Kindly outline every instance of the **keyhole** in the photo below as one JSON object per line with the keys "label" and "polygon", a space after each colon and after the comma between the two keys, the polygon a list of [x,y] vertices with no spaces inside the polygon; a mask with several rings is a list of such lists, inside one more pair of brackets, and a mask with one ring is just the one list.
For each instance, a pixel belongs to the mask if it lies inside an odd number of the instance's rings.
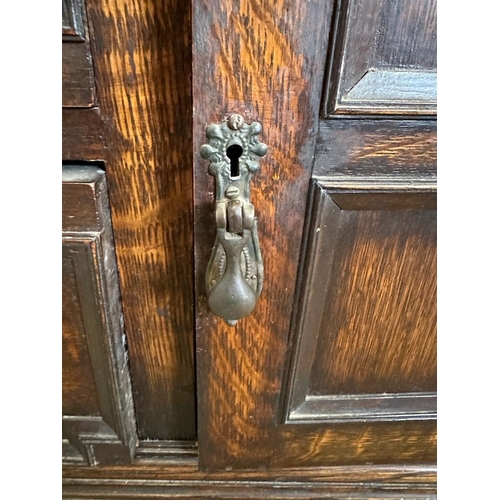
{"label": "keyhole", "polygon": [[229,158],[231,163],[230,170],[230,178],[236,178],[240,176],[239,167],[239,158],[243,152],[243,148],[237,144],[233,144],[227,148],[226,153],[227,157]]}

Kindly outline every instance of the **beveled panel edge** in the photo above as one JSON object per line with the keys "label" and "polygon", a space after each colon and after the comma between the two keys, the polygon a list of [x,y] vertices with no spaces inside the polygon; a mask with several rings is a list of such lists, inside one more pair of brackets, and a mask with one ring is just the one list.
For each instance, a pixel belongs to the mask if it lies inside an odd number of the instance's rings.
{"label": "beveled panel edge", "polygon": [[[433,393],[366,394],[313,396],[308,394],[308,384],[320,326],[320,318],[326,297],[319,293],[320,301],[315,300],[314,292],[309,298],[308,291],[311,287],[318,256],[316,251],[321,235],[321,228],[326,204],[331,203],[330,209],[335,213],[344,210],[366,209],[338,202],[338,193],[343,194],[345,200],[360,193],[374,196],[379,209],[435,209],[437,186],[435,177],[428,178],[394,177],[378,178],[345,176],[331,177],[318,177],[312,176],[311,183],[305,227],[297,285],[295,294],[296,300],[295,312],[292,320],[279,408],[278,423],[287,425],[294,424],[370,421],[435,420],[437,416],[437,395]],[[364,401],[378,405],[379,409],[374,412],[353,411],[353,401]],[[412,198],[424,195],[426,206],[416,207],[412,205]],[[308,311],[308,303],[319,303],[319,312]],[[394,205],[390,205],[391,198],[401,194],[405,195]],[[313,334],[304,336],[308,323],[308,318],[313,330]],[[320,252],[322,260],[327,258],[328,252]],[[341,412],[337,415],[325,415],[334,411]],[[330,273],[321,277],[328,281]],[[299,381],[298,372],[303,373]],[[423,405],[417,405],[423,401]]]}
{"label": "beveled panel edge", "polygon": [[[435,420],[437,416],[437,393],[398,393],[396,394],[359,394],[338,396],[334,395],[316,396],[306,396],[304,403],[290,413],[286,423],[329,423],[363,421],[429,420]],[[368,410],[362,409],[363,402],[369,406]],[[356,403],[360,403],[360,407],[356,407]]]}
{"label": "beveled panel edge", "polygon": [[67,455],[68,448],[66,442],[81,455],[83,463],[91,466],[121,464],[127,464],[131,462],[131,452],[130,448],[124,440],[119,436],[114,428],[101,416],[62,416],[63,451],[62,464],[68,466],[82,464],[72,456]]}
{"label": "beveled panel edge", "polygon": [[62,4],[63,8],[63,16],[64,16],[64,9],[66,6],[66,13],[68,16],[67,23],[63,17],[62,21],[62,42],[85,42],[85,30],[83,10],[84,10],[84,0],[63,0]]}
{"label": "beveled panel edge", "polygon": [[339,174],[332,175],[316,175],[312,177],[320,184],[322,188],[330,193],[353,193],[351,194],[373,193],[377,194],[388,193],[433,194],[437,194],[437,176],[433,175],[424,177],[413,175],[387,176],[356,176]]}
{"label": "beveled panel edge", "polygon": [[66,3],[68,17],[66,26],[63,18],[62,35],[62,108],[88,109],[97,106],[97,95],[88,23],[86,9],[86,0],[63,0],[63,10]]}
{"label": "beveled panel edge", "polygon": [[[341,210],[326,193],[317,180],[311,179],[304,231],[304,236],[301,248],[299,270],[297,274],[297,280],[292,319],[284,373],[284,379],[282,387],[279,422],[284,424],[288,421],[290,413],[304,403],[307,395],[309,376],[313,360],[313,356],[319,332],[321,315],[324,305],[324,297],[306,294],[306,290],[313,290],[312,283],[314,279],[315,270],[318,266],[316,249],[322,235],[320,230],[325,212],[325,203],[332,214]],[[308,336],[303,335],[308,322],[312,324],[313,334]],[[315,278],[328,281],[329,277],[321,273]],[[309,307],[311,303],[317,305],[319,309],[312,312]],[[310,352],[311,356],[300,356],[305,351]],[[328,258],[327,252],[322,252],[321,257]],[[298,376],[299,371],[302,375]]]}
{"label": "beveled panel edge", "polygon": [[[349,84],[347,92],[341,93],[341,81],[346,62],[343,56],[348,40],[349,16],[354,2],[350,0],[335,0],[330,36],[326,68],[324,76],[320,115],[321,119],[328,120],[350,117],[364,116],[374,119],[383,119],[389,117],[422,118],[435,119],[437,114],[437,88],[428,87],[436,78],[436,72],[421,70],[417,71],[383,68],[372,68],[369,64],[360,72],[361,68],[357,68],[357,83],[353,86]],[[406,100],[400,84],[404,81],[406,86],[413,83],[413,91],[420,97]],[[424,77],[426,85],[425,90],[419,90],[415,85],[415,79],[412,73],[418,73]],[[362,93],[364,97],[360,99]]]}
{"label": "beveled panel edge", "polygon": [[357,84],[334,102],[334,108],[325,116],[329,118],[341,114],[373,114],[390,115],[394,114],[401,115],[428,115],[432,117],[437,114],[437,73],[430,71],[419,71],[383,70],[369,69]]}
{"label": "beveled panel edge", "polygon": [[[120,316],[116,314],[116,302],[119,296],[112,269],[105,270],[104,261],[109,267],[111,258],[110,251],[105,249],[99,233],[78,235],[74,233],[64,235],[63,242],[65,250],[73,248],[73,260],[86,337],[101,416],[63,416],[63,436],[85,459],[88,465],[99,465],[115,459],[119,463],[129,463],[133,455],[137,440],[130,382],[120,323]],[[63,456],[63,463],[68,463],[68,457]]]}
{"label": "beveled panel edge", "polygon": [[422,177],[413,176],[383,177],[351,176],[338,175],[334,176],[313,177],[329,195],[341,210],[416,210],[420,209],[437,210],[437,181],[436,176]]}

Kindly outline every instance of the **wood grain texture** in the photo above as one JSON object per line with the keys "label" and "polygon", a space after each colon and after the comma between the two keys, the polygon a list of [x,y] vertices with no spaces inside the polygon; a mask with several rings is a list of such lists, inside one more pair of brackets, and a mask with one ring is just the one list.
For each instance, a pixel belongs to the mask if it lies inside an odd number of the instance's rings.
{"label": "wood grain texture", "polygon": [[62,386],[62,410],[64,415],[99,415],[99,406],[88,350],[84,323],[82,319],[83,314],[78,293],[78,286],[73,263],[70,255],[63,256],[62,311],[62,371],[63,375]]}
{"label": "wood grain texture", "polygon": [[274,456],[272,466],[277,468],[288,466],[291,462],[298,466],[315,466],[327,464],[335,465],[352,464],[382,464],[386,463],[401,464],[423,464],[436,462],[436,421],[400,422],[385,422],[368,423],[364,422],[324,426],[320,424],[292,425],[285,426],[280,435],[281,440],[280,453]]}
{"label": "wood grain texture", "polygon": [[63,451],[69,454],[63,457],[63,462],[74,463],[80,459],[90,465],[121,463],[130,463],[136,444],[137,439],[131,387],[126,356],[117,272],[112,238],[109,206],[104,171],[91,166],[64,166],[63,171],[63,208],[71,208],[66,214],[63,210],[63,415]]}
{"label": "wood grain texture", "polygon": [[[303,218],[317,127],[322,75],[324,68],[332,4],[327,1],[304,2],[243,0],[237,3],[226,0],[215,3],[204,0],[193,0],[193,74],[195,197],[195,246],[199,439],[201,468],[208,469],[230,466],[235,468],[269,465],[273,451],[275,407],[279,397],[280,383],[293,300],[293,290],[298,261]],[[238,112],[249,122],[255,120],[263,124],[262,141],[269,145],[269,152],[261,162],[262,170],[252,181],[252,198],[259,224],[259,239],[264,261],[265,285],[254,312],[232,328],[209,312],[204,287],[204,275],[215,233],[213,182],[208,173],[208,164],[198,155],[205,138],[205,125],[219,122],[231,112]]]}
{"label": "wood grain texture", "polygon": [[[384,180],[385,192],[377,193],[377,185],[351,178],[345,191],[329,178],[328,192],[314,180],[308,236],[303,248],[302,280],[297,290],[297,310],[290,346],[292,360],[288,374],[292,389],[287,404],[290,408],[280,435],[283,453],[274,455],[275,465],[286,465],[293,456],[294,464],[355,463],[359,460],[376,463],[434,461],[436,441],[435,408],[435,250],[435,215],[431,210],[407,209],[415,205],[410,198],[431,194],[436,185],[402,187],[396,177],[392,183]],[[353,210],[349,203],[349,195],[356,197],[355,185],[372,198],[370,209]],[[362,311],[369,311],[364,326],[351,324],[345,331],[345,345],[338,345],[342,336],[340,325],[345,318],[357,316]],[[405,248],[370,252],[362,241],[387,245],[398,242]],[[369,254],[377,260],[377,266],[351,260]],[[379,320],[385,316],[396,324],[379,325],[379,339],[372,338]],[[342,370],[352,362],[355,366],[347,385]],[[373,281],[385,276],[389,280],[384,284],[359,282],[359,275]],[[390,202],[393,193],[403,190],[399,207]],[[411,271],[412,276],[406,279],[391,274],[402,270]],[[341,192],[346,210],[339,209],[336,190]],[[397,344],[409,331],[414,337],[402,346]],[[401,309],[405,292],[416,295]],[[355,222],[365,218],[366,225],[357,233]],[[385,230],[380,232],[379,217],[386,218]],[[428,292],[420,298],[419,283]],[[419,233],[420,245],[410,240]],[[410,372],[414,378],[411,383],[404,375]],[[394,291],[395,298],[382,297]],[[392,372],[387,376],[381,374],[386,368]],[[384,345],[390,352],[384,352],[379,345]],[[404,254],[415,252],[408,260]],[[346,308],[335,309],[341,302]],[[414,364],[421,361],[423,365],[416,368]],[[385,268],[389,275],[380,272]]]}
{"label": "wood grain texture", "polygon": [[[330,251],[333,258],[330,279],[323,292],[330,300],[323,310],[319,336],[310,381],[310,392],[317,395],[422,392],[436,392],[436,210],[380,210],[342,210],[339,215],[338,226],[329,228],[334,231],[340,227],[339,244],[323,251]],[[329,273],[328,267],[321,272]]]}
{"label": "wood grain texture", "polygon": [[107,155],[106,150],[108,146],[106,144],[106,129],[104,119],[99,108],[81,109],[76,109],[64,108],[62,111],[62,160],[71,162],[80,161],[104,160]]}
{"label": "wood grain texture", "polygon": [[315,155],[314,176],[318,178],[342,176],[345,181],[350,177],[367,177],[382,182],[384,178],[400,178],[405,183],[411,177],[416,183],[436,178],[437,138],[436,120],[351,120],[330,120],[321,122]]}
{"label": "wood grain texture", "polygon": [[[297,303],[291,341],[292,359],[286,373],[290,377],[284,421],[305,422],[310,420],[328,422],[363,420],[416,420],[435,417],[436,352],[435,207],[435,184],[416,186],[385,182],[384,191],[380,191],[376,183],[351,179],[349,187],[337,186],[331,180],[328,188],[315,180],[311,184],[311,202],[308,211],[308,229],[302,252],[301,282],[297,289]],[[353,321],[348,325],[344,322],[347,318]],[[345,378],[348,371],[349,384]]]}
{"label": "wood grain texture", "polygon": [[152,499],[188,498],[192,500],[197,500],[206,498],[234,500],[238,499],[257,500],[279,499],[284,500],[304,499],[317,500],[323,499],[336,500],[432,500],[437,499],[436,494],[428,491],[408,492],[404,490],[388,491],[373,491],[373,488],[365,487],[353,492],[352,488],[342,487],[332,488],[331,484],[306,484],[298,486],[281,482],[272,483],[222,482],[214,482],[204,481],[203,484],[178,481],[154,481],[146,482],[133,479],[117,481],[105,480],[100,481],[82,480],[65,485],[63,489],[63,498],[90,498],[95,499],[112,498],[129,499],[143,500]]}
{"label": "wood grain texture", "polygon": [[91,58],[89,42],[78,43],[70,42],[63,42],[62,47],[62,103],[63,107],[70,107],[87,108],[95,105],[95,90],[94,77]]}
{"label": "wood grain texture", "polygon": [[171,0],[157,1],[87,0],[87,6],[102,120],[106,123],[104,157],[109,186],[115,240],[139,437],[146,439],[196,439],[195,407],[193,327],[192,202],[190,60],[190,3]]}
{"label": "wood grain texture", "polygon": [[323,113],[324,118],[342,114],[387,114],[432,115],[436,113],[436,73],[437,61],[436,38],[436,0],[388,0],[383,2],[343,0],[337,0],[336,5],[336,17],[331,38],[330,58],[325,85],[326,92]]}
{"label": "wood grain texture", "polygon": [[71,498],[130,498],[316,498],[338,498],[361,499],[380,498],[393,499],[434,498],[436,494],[436,469],[431,466],[408,467],[378,466],[340,467],[296,469],[290,468],[278,471],[245,471],[199,472],[196,463],[175,466],[165,463],[148,464],[136,462],[128,466],[108,466],[91,469],[77,466],[63,468],[63,496]]}
{"label": "wood grain texture", "polygon": [[[195,227],[200,464],[205,471],[220,468],[273,468],[298,466],[395,462],[402,463],[431,462],[435,460],[435,422],[425,422],[366,422],[332,425],[279,425],[281,386],[293,304],[291,294],[295,284],[318,116],[319,89],[317,76],[322,74],[330,8],[327,2],[262,3],[242,2],[236,7],[227,1],[209,9],[205,1],[194,2],[193,32],[194,36],[194,79]],[[204,292],[203,277],[214,235],[213,190],[204,162],[200,161],[198,151],[204,139],[203,129],[206,124],[219,121],[230,112],[240,112],[248,121],[257,120],[263,124],[262,140],[269,145],[269,154],[262,162],[262,170],[253,183],[252,199],[256,207],[266,280],[263,292],[252,315],[230,328],[209,313]],[[314,176],[333,183],[340,176],[346,186],[349,178],[376,177],[376,188],[383,191],[384,180],[398,176],[396,183],[424,182],[435,174],[435,124],[394,121],[347,121],[340,123],[321,123]]]}

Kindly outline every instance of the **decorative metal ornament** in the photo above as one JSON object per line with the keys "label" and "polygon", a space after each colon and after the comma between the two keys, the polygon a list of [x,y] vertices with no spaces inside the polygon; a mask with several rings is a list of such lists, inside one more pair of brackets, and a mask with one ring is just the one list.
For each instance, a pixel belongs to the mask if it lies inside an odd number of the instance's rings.
{"label": "decorative metal ornament", "polygon": [[206,287],[210,309],[217,315],[225,319],[229,325],[234,326],[238,320],[251,313],[262,290],[263,280],[263,266],[257,232],[257,223],[254,213],[254,207],[250,202],[250,182],[252,175],[260,170],[259,159],[267,153],[267,146],[258,141],[257,137],[262,131],[262,126],[257,121],[247,125],[240,114],[232,114],[227,120],[219,124],[210,124],[206,129],[208,143],[202,146],[200,153],[203,158],[210,161],[209,172],[215,179],[215,213],[217,233],[206,274]]}

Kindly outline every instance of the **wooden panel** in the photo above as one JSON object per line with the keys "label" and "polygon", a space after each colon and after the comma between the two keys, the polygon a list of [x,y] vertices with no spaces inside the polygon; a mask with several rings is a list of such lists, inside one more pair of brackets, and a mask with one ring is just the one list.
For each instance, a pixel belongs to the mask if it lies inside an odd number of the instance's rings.
{"label": "wooden panel", "polygon": [[63,108],[62,113],[62,161],[76,161],[103,160],[106,156],[106,141],[104,121],[101,112],[99,108],[81,109],[73,109]]}
{"label": "wooden panel", "polygon": [[330,66],[327,75],[324,117],[339,114],[435,114],[437,85],[436,76],[437,59],[436,42],[436,0],[389,0],[385,2],[342,0],[336,2],[336,16],[332,41]]}
{"label": "wooden panel", "polygon": [[95,102],[94,80],[90,53],[88,44],[84,43],[78,43],[64,42],[62,46],[62,103],[63,107],[77,107],[84,108],[93,106]]}
{"label": "wooden panel", "polygon": [[99,406],[88,350],[83,319],[83,313],[78,292],[78,284],[70,249],[63,247],[62,320],[63,331],[62,352],[62,360],[63,384],[62,403],[63,415],[99,415]]}
{"label": "wooden panel", "polygon": [[125,350],[116,263],[112,241],[110,217],[104,172],[94,167],[65,166],[63,170],[63,271],[63,451],[63,461],[70,463],[84,461],[90,465],[97,465],[130,462],[136,445],[136,435],[132,396]]}
{"label": "wooden panel", "polygon": [[[290,390],[286,420],[295,421],[383,420],[436,418],[436,236],[435,185],[402,187],[396,183],[389,189],[387,182],[384,190],[366,183],[346,188],[330,185],[326,190],[315,181],[313,185],[309,236],[305,245],[302,283],[298,290],[297,330],[292,338],[293,354],[290,370]],[[359,207],[359,194],[369,198]]]}
{"label": "wooden panel", "polygon": [[[144,439],[196,439],[193,329],[192,182],[191,134],[192,119],[191,84],[190,3],[171,0],[160,2],[101,0],[86,0],[96,76],[99,85],[99,115],[106,127],[94,130],[89,125],[84,127],[85,150],[105,161],[108,181],[125,325],[139,436]],[[75,137],[67,141],[67,154],[83,155]],[[73,130],[77,133],[77,124],[72,120]],[[98,149],[101,136],[104,146]]]}
{"label": "wooden panel", "polygon": [[95,88],[89,40],[86,25],[85,7],[82,0],[62,0],[62,7],[62,103],[63,107],[92,107],[95,103]]}
{"label": "wooden panel", "polygon": [[412,182],[419,183],[436,177],[437,142],[436,122],[429,120],[335,120],[321,121],[315,156],[314,173],[317,178],[340,177],[335,181],[348,185],[350,178],[368,178],[382,186],[384,179],[389,179],[391,184]]}
{"label": "wooden panel", "polygon": [[[381,208],[370,212],[341,210],[338,227],[345,228],[345,234],[336,236],[341,240],[337,246],[322,249],[334,255],[333,270],[334,274],[323,293],[332,301],[324,308],[311,380],[311,392],[315,394],[346,394],[436,391],[436,212],[431,210],[409,210],[385,211]],[[335,232],[335,226],[327,229]]]}
{"label": "wooden panel", "polygon": [[[237,3],[225,0],[216,3],[206,0],[193,0],[193,75],[195,199],[195,246],[199,439],[201,468],[268,466],[274,449],[276,410],[293,301],[293,291],[299,256],[301,234],[314,147],[320,101],[321,79],[324,69],[332,2],[295,2],[268,0],[261,2],[243,0]],[[215,235],[213,180],[208,173],[208,164],[198,155],[205,138],[205,125],[219,122],[232,111],[241,114],[248,123],[255,120],[263,124],[262,141],[269,146],[269,154],[261,161],[262,171],[252,179],[252,198],[259,224],[259,239],[263,257],[265,278],[264,288],[253,313],[231,328],[209,311],[204,286],[205,272]]]}

